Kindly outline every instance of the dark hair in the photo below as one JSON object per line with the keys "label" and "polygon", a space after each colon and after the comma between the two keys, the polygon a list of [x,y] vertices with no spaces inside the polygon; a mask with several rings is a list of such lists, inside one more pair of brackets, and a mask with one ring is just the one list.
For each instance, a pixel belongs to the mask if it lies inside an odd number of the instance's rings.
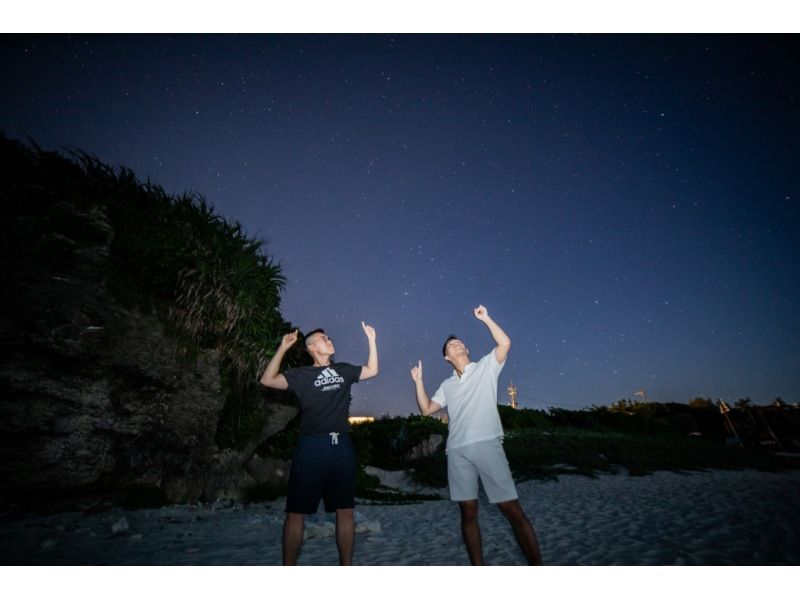
{"label": "dark hair", "polygon": [[307,333],[304,337],[304,344],[307,349],[307,340],[313,335],[318,333],[322,333],[325,334],[325,330],[321,328],[317,328]]}
{"label": "dark hair", "polygon": [[446,349],[447,345],[450,341],[455,339],[458,340],[457,336],[450,334],[452,335],[449,335],[444,344],[442,348],[442,352],[443,356],[446,356]]}

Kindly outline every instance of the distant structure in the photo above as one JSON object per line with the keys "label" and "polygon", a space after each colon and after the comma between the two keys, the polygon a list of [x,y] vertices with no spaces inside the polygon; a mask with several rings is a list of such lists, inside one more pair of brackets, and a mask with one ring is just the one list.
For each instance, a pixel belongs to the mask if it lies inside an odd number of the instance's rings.
{"label": "distant structure", "polygon": [[725,401],[718,399],[717,401],[720,412],[724,419],[726,429],[731,435],[728,439],[742,448],[744,445],[730,417],[731,408]]}
{"label": "distant structure", "polygon": [[640,389],[633,394],[636,396],[640,396],[643,400],[644,402],[648,402],[646,396],[644,388]]}
{"label": "distant structure", "polygon": [[509,401],[509,406],[513,409],[518,409],[518,404],[516,398],[518,393],[517,388],[513,385],[512,381],[507,388],[507,392],[510,398]]}
{"label": "distant structure", "polygon": [[371,423],[375,421],[375,418],[372,416],[349,416],[348,419],[350,425],[356,425],[366,423]]}

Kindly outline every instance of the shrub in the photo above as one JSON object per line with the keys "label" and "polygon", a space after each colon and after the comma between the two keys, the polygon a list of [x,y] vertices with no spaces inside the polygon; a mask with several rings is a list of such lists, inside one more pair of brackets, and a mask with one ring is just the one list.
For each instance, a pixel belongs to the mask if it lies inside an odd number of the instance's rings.
{"label": "shrub", "polygon": [[[407,467],[409,463],[409,453],[413,448],[429,438],[431,434],[441,434],[445,439],[447,434],[447,425],[434,418],[414,415],[407,417],[396,417],[382,418],[374,422],[361,424],[352,428],[351,433],[359,455],[367,464],[386,469],[401,469]],[[444,442],[438,450],[444,452]]]}

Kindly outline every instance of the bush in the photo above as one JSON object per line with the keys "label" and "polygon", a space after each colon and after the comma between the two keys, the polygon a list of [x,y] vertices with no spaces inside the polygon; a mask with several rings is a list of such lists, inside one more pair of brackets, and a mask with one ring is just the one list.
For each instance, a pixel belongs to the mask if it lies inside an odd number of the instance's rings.
{"label": "bush", "polygon": [[436,488],[442,488],[447,487],[447,458],[443,449],[430,456],[421,458],[413,462],[413,467],[409,472],[411,479],[420,484]]}
{"label": "bush", "polygon": [[[409,464],[409,453],[413,448],[429,438],[431,434],[440,434],[446,439],[448,426],[435,418],[413,415],[408,417],[398,417],[382,418],[374,422],[362,424],[352,427],[351,434],[359,456],[364,463],[385,469],[405,469]],[[438,450],[443,452],[445,441]]]}
{"label": "bush", "polygon": [[300,416],[298,413],[287,425],[282,431],[270,437],[263,443],[259,447],[256,452],[261,456],[270,456],[276,458],[287,460],[291,459],[298,441],[299,436]]}
{"label": "bush", "polygon": [[800,468],[798,460],[772,454],[764,451],[725,447],[703,440],[678,438],[666,436],[633,436],[617,433],[566,429],[551,433],[527,431],[506,439],[505,448],[512,471],[516,479],[529,479],[566,471],[593,476],[598,472],[614,472],[620,467],[625,467],[630,475],[643,475],[657,471],[701,471],[709,469],[735,469],[752,468],[768,471],[777,471]]}
{"label": "bush", "polygon": [[503,429],[507,431],[521,429],[536,429],[547,430],[551,429],[553,425],[545,411],[526,409],[514,409],[510,406],[498,405],[498,409]]}

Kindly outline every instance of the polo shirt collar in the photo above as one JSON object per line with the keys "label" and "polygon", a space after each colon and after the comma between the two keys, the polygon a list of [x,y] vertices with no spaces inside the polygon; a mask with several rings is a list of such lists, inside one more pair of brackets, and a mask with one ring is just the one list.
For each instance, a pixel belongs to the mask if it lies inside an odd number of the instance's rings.
{"label": "polo shirt collar", "polygon": [[471,369],[473,369],[476,364],[475,362],[469,362],[465,367],[464,371],[463,371],[461,376],[459,376],[454,369],[453,376],[460,382],[464,380],[467,376]]}

